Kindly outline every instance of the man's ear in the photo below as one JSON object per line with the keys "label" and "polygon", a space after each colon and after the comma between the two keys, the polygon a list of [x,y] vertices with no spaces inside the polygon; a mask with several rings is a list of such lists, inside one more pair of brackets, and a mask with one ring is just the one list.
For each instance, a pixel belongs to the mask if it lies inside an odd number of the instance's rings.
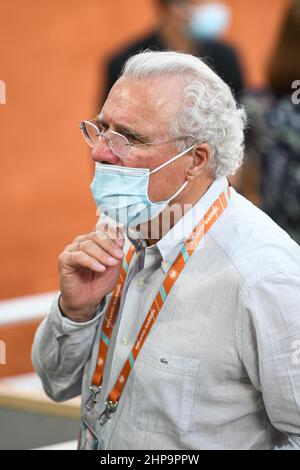
{"label": "man's ear", "polygon": [[186,173],[187,179],[191,180],[197,177],[201,173],[203,173],[203,170],[207,168],[210,158],[211,154],[211,150],[209,144],[200,144],[195,147],[192,152],[192,157],[187,168]]}

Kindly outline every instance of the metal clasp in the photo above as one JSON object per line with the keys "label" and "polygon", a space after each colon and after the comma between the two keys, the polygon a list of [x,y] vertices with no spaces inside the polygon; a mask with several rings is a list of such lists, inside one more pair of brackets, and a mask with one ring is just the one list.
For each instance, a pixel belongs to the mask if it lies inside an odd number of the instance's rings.
{"label": "metal clasp", "polygon": [[97,402],[98,397],[97,397],[101,390],[101,386],[90,385],[90,395],[86,405],[86,407],[89,411],[94,408],[94,407]]}
{"label": "metal clasp", "polygon": [[101,414],[99,417],[99,421],[100,425],[104,425],[110,418],[111,413],[115,412],[117,407],[118,402],[114,402],[110,400],[107,400],[105,403],[106,408]]}

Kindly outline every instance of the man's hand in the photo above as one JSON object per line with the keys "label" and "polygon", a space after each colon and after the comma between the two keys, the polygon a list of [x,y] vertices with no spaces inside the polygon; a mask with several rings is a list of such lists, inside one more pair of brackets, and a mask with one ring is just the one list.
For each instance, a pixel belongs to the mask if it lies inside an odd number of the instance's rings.
{"label": "man's hand", "polygon": [[107,223],[99,223],[93,232],[76,237],[72,243],[66,247],[64,251],[59,255],[59,264],[60,286],[61,295],[60,300],[60,307],[64,315],[73,321],[82,322],[90,320],[95,314],[98,305],[105,296],[114,289],[118,280],[124,254],[124,238],[120,227],[114,228],[110,227]]}

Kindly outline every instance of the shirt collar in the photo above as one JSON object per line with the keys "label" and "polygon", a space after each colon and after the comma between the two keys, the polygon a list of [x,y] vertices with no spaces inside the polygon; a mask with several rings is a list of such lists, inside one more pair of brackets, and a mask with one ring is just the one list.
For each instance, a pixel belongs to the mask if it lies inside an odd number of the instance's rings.
{"label": "shirt collar", "polygon": [[156,243],[156,245],[162,257],[163,261],[166,265],[171,264],[174,262],[181,249],[183,244],[190,235],[197,224],[209,209],[214,202],[226,188],[228,184],[228,178],[224,177],[215,180],[204,194],[198,201],[172,228],[163,238]]}

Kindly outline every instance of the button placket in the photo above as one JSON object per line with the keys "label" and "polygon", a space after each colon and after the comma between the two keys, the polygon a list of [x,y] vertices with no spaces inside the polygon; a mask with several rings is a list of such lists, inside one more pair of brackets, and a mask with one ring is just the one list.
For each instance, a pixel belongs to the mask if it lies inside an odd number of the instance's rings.
{"label": "button placket", "polygon": [[140,278],[136,280],[136,284],[138,287],[142,287],[142,289],[145,285],[145,282],[143,277],[140,277]]}
{"label": "button placket", "polygon": [[161,266],[162,269],[165,274],[167,274],[170,268],[170,263],[166,261],[162,261]]}

